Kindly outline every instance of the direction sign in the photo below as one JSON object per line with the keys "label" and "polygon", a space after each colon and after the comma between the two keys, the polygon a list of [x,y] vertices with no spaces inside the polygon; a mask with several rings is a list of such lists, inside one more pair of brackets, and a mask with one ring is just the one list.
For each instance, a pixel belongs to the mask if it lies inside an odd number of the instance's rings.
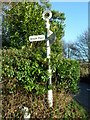
{"label": "direction sign", "polygon": [[30,42],[37,41],[41,41],[45,40],[45,35],[33,35],[35,36],[30,36],[29,39]]}
{"label": "direction sign", "polygon": [[56,37],[54,31],[48,38],[48,39],[50,43],[50,45],[55,41]]}

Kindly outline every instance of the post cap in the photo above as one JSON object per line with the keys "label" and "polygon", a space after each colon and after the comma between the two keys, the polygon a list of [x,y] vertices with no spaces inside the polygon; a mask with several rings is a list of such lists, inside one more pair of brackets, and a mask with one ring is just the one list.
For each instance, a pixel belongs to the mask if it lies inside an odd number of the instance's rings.
{"label": "post cap", "polygon": [[[49,21],[49,20],[52,16],[52,12],[50,10],[46,10],[45,12],[44,10],[43,17],[43,18],[45,21]],[[48,12],[49,16],[49,17],[46,18],[45,16]]]}

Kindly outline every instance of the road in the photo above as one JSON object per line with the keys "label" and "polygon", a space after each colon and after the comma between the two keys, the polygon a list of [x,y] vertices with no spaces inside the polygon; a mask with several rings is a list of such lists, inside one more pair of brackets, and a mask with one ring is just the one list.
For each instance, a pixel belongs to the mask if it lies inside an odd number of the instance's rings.
{"label": "road", "polygon": [[86,108],[86,109],[90,114],[90,84],[82,82],[80,82],[79,87],[80,87],[79,92],[79,94],[75,95],[74,98],[75,99],[85,108]]}

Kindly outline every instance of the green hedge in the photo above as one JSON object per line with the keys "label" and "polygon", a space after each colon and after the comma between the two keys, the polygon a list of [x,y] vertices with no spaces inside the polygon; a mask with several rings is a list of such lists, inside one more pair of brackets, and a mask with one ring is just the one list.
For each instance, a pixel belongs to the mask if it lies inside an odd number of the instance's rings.
{"label": "green hedge", "polygon": [[[18,85],[22,86],[23,87],[27,90],[31,92],[33,92],[37,94],[42,93],[43,93],[47,90],[48,72],[48,59],[46,59],[46,53],[45,55],[41,54],[43,51],[43,48],[41,53],[39,51],[39,53],[37,52],[38,50],[35,52],[34,53],[31,49],[25,48],[24,48],[20,50],[14,49],[16,48],[12,49],[5,50],[5,48],[2,52],[2,78],[4,81],[7,77],[10,80],[16,78],[18,81]],[[76,92],[78,87],[78,82],[80,73],[79,70],[79,62],[73,60],[61,59],[58,62],[58,64],[55,64],[54,58],[52,61],[52,77],[53,83],[55,83],[57,84],[59,88],[63,87],[67,90],[69,91]]]}
{"label": "green hedge", "polygon": [[78,90],[78,86],[80,75],[80,65],[78,61],[66,59],[63,59],[59,60],[59,61],[56,65],[52,65],[53,77],[53,81],[55,81],[56,82],[58,87],[61,88],[62,88],[62,87],[66,89],[66,91],[68,91],[76,93]]}
{"label": "green hedge", "polygon": [[45,85],[47,82],[48,75],[47,70],[47,61],[42,58],[40,54],[36,54],[32,52],[33,51],[26,49],[28,50],[23,49],[25,50],[9,49],[7,50],[3,50],[2,55],[3,56],[2,61],[2,75],[3,79],[7,78],[12,79],[16,77],[16,78],[18,81],[19,85],[23,86],[26,89],[30,91],[32,91],[36,93],[37,95],[39,91],[40,93],[41,91],[41,93],[45,91],[46,89],[46,85]]}

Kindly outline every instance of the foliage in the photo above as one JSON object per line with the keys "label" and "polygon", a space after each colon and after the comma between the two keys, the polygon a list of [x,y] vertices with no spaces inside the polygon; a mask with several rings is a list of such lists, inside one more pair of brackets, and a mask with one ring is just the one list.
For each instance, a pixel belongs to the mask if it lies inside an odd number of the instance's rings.
{"label": "foliage", "polygon": [[[46,118],[47,119],[51,118],[64,119],[64,118],[69,120],[70,119],[76,119],[74,120],[82,119],[87,120],[87,113],[85,109],[83,107],[73,100],[71,96],[65,93],[66,92],[62,89],[61,88],[61,92],[57,92],[57,91],[55,88],[53,91],[53,100],[54,106],[51,108],[48,107],[47,100],[47,93],[46,93],[42,95],[36,96],[32,93],[29,93],[22,88],[20,87],[21,88],[17,88],[16,92],[14,94],[10,94],[6,93],[9,91],[7,89],[3,89],[4,94],[3,95],[2,103],[3,101],[2,110],[2,115],[3,119],[10,118],[11,116],[11,119],[23,119],[23,114],[22,109],[24,106],[29,108],[29,111],[31,118],[36,119],[42,119]],[[3,86],[6,88],[5,81]],[[11,81],[12,83],[14,82],[12,81]]]}
{"label": "foliage", "polygon": [[1,78],[2,68],[2,64],[1,60],[2,56],[1,49],[0,52],[0,81],[1,83]]}
{"label": "foliage", "polygon": [[[30,44],[29,41],[29,36],[34,35],[46,34],[45,23],[44,19],[43,21],[42,15],[44,11],[47,7],[50,9],[50,4],[43,4],[42,7],[39,3],[29,2],[22,2],[18,3],[11,3],[11,8],[9,9],[5,9],[3,6],[3,10],[5,14],[3,16],[2,33],[3,33],[2,37],[3,41],[2,42],[3,48],[4,46],[11,47],[20,48],[24,45]],[[65,25],[64,24],[65,17],[64,13],[61,13],[57,11],[53,10],[52,11],[53,16],[50,21],[51,25],[51,30],[56,33],[56,37],[59,41],[61,39],[64,34],[64,29]],[[37,42],[35,43],[33,43],[35,47],[39,46],[42,44]]]}
{"label": "foliage", "polygon": [[[3,46],[4,48],[2,52],[2,78],[4,82],[6,80],[7,84],[5,84],[5,91],[3,91],[4,95],[5,93],[7,91],[9,96],[10,94],[12,97],[15,93],[17,96],[17,89],[21,88],[25,90],[25,94],[23,95],[30,96],[26,94],[28,90],[28,94],[32,92],[33,93],[31,94],[36,93],[36,95],[41,94],[43,94],[42,98],[40,95],[40,99],[41,99],[41,97],[44,102],[43,98],[44,94],[43,93],[47,92],[47,88],[48,74],[47,70],[48,68],[48,59],[46,59],[46,41],[45,41],[30,43],[28,39],[30,35],[46,34],[45,31],[45,22],[42,18],[42,14],[46,7],[50,5],[46,4],[42,6],[37,3],[26,3],[22,2],[24,3],[11,3],[11,8],[8,10],[3,9],[6,14],[5,16],[4,14],[3,31]],[[53,83],[56,83],[60,89],[63,85],[66,90],[67,90],[75,92],[77,89],[77,84],[79,77],[79,66],[78,62],[61,59],[62,55],[62,49],[61,40],[60,40],[64,34],[64,26],[63,22],[65,19],[64,13],[61,13],[57,11],[52,10],[53,16],[50,21],[51,25],[51,29],[56,35],[56,40],[51,46],[51,59],[52,73]],[[47,111],[49,110],[40,102],[39,103],[39,109],[44,111],[38,111],[41,118],[43,114],[45,114],[46,114],[46,117],[52,117],[56,115],[60,116],[60,112],[62,111],[63,116],[65,112],[67,113],[65,116],[71,117],[69,115],[69,111],[68,113],[65,110],[58,112],[60,110],[54,110],[58,108],[55,108],[51,114],[51,110]],[[32,105],[36,102],[32,103],[34,98],[33,97],[32,101],[27,100],[29,104],[29,105],[32,110],[30,109],[32,111],[36,110],[37,106],[30,106],[32,104]],[[14,111],[14,112],[16,116],[20,115],[18,112],[20,111],[18,107],[16,111]],[[32,117],[37,117],[36,112],[32,112]],[[12,111],[15,110],[15,105],[13,109],[14,110],[9,110],[13,113]],[[11,101],[9,101],[11,106],[13,106]],[[22,98],[25,96],[18,95]],[[26,102],[25,99],[24,102]],[[42,114],[40,112],[44,113]],[[45,110],[43,109],[46,108]]]}
{"label": "foliage", "polygon": [[[45,22],[42,18],[42,14],[45,9],[47,8],[51,9],[50,8],[49,4],[44,3],[42,7],[40,4],[37,3],[23,2],[21,3],[11,3],[11,8],[9,9],[5,9],[3,6],[3,10],[5,14],[3,16],[3,46],[6,50],[8,48],[7,52],[2,55],[4,55],[3,58],[4,59],[3,64],[3,79],[6,77],[13,79],[14,77],[18,77],[15,79],[18,79],[20,83],[22,82],[26,83],[24,85],[26,86],[23,86],[31,91],[32,91],[32,89],[38,89],[34,84],[34,83],[27,83],[30,82],[30,76],[33,81],[41,81],[43,80],[41,79],[46,79],[42,81],[45,81],[46,81],[47,75],[46,76],[44,75],[48,73],[44,71],[46,70],[47,72],[47,65],[44,64],[44,59],[46,62],[46,41],[40,42],[29,43],[29,36],[32,35],[42,34],[46,33],[45,26]],[[50,21],[51,25],[51,30],[56,33],[56,40],[52,47],[53,54],[55,54],[55,59],[58,54],[61,57],[62,50],[61,49],[62,47],[60,41],[61,38],[64,34],[64,23],[65,17],[64,13],[61,13],[57,11],[53,10],[52,9],[53,16]],[[10,49],[13,47],[19,49],[21,50],[19,51],[15,49]],[[9,54],[8,56],[5,54],[8,54],[9,50],[13,56]],[[27,55],[28,56],[30,56],[30,58],[23,58]],[[29,87],[29,85],[33,84],[33,86],[32,88]],[[41,74],[41,72],[43,69],[43,74]],[[38,59],[40,60],[39,62],[38,64]],[[35,69],[34,67],[36,66],[37,68]],[[33,74],[30,75],[29,72]],[[32,66],[30,69],[29,66]],[[41,64],[43,64],[42,66],[41,68]],[[29,50],[29,51],[27,50],[28,48]],[[39,69],[40,66],[40,71]],[[27,82],[24,81],[29,81]],[[25,52],[25,56],[24,54]],[[31,58],[31,62],[30,60]]]}
{"label": "foliage", "polygon": [[74,93],[78,91],[78,86],[80,75],[80,67],[78,66],[80,66],[78,61],[65,59],[60,59],[62,60],[58,60],[55,64],[55,62],[56,61],[52,60],[52,74],[53,72],[52,76],[53,74],[52,78],[53,76],[53,81],[57,84],[59,88],[65,88],[66,90],[67,91],[74,92]]}
{"label": "foliage", "polygon": [[[20,48],[20,46],[25,45],[29,42],[28,38],[30,37],[28,36],[35,34],[35,35],[40,34],[44,34],[44,28],[45,24],[43,20],[42,19],[42,7],[36,3],[32,3],[34,2],[30,3],[18,3],[18,6],[17,3],[12,3],[12,8],[10,10],[6,10],[7,16],[3,16],[6,18],[4,18],[5,22],[3,23],[4,25],[8,30],[9,38],[10,39],[5,42],[8,42],[8,45],[11,46],[18,48]],[[6,43],[3,44],[6,45]],[[9,23],[6,23],[7,22]]]}
{"label": "foliage", "polygon": [[80,77],[83,77],[81,78],[85,77],[89,77],[90,72],[89,74],[90,64],[88,63],[80,63]]}
{"label": "foliage", "polygon": [[4,79],[6,78],[11,79],[15,79],[15,77],[18,81],[18,83],[21,87],[22,86],[29,91],[32,91],[36,93],[36,94],[41,93],[43,93],[46,89],[46,84],[48,79],[46,78],[48,78],[47,67],[48,63],[46,59],[44,57],[44,60],[40,54],[34,54],[31,50],[26,48],[26,49],[21,50],[13,49],[4,50],[2,54],[3,54],[2,63],[2,78]]}
{"label": "foliage", "polygon": [[83,62],[85,63],[81,62],[80,65],[80,81],[88,83],[90,83],[90,63]]}
{"label": "foliage", "polygon": [[[2,55],[3,55],[2,60],[2,76],[3,80],[6,78],[10,79],[14,79],[15,77],[18,81],[18,84],[22,86],[28,90],[28,91],[32,91],[36,93],[37,94],[45,92],[47,88],[46,89],[48,78],[48,71],[47,73],[48,65],[48,59],[46,59],[46,55],[42,54],[38,54],[39,50],[38,49],[40,48],[36,48],[37,54],[34,54],[33,50],[29,49],[30,48],[29,46],[27,50],[27,48],[24,48],[20,50],[14,49],[3,50]],[[79,73],[79,64],[77,61],[61,59],[57,61],[53,58],[51,64],[52,62],[52,77],[53,83],[58,84],[59,88],[63,87],[64,86],[67,91],[76,92],[78,87]],[[41,52],[43,53],[43,51]]]}

